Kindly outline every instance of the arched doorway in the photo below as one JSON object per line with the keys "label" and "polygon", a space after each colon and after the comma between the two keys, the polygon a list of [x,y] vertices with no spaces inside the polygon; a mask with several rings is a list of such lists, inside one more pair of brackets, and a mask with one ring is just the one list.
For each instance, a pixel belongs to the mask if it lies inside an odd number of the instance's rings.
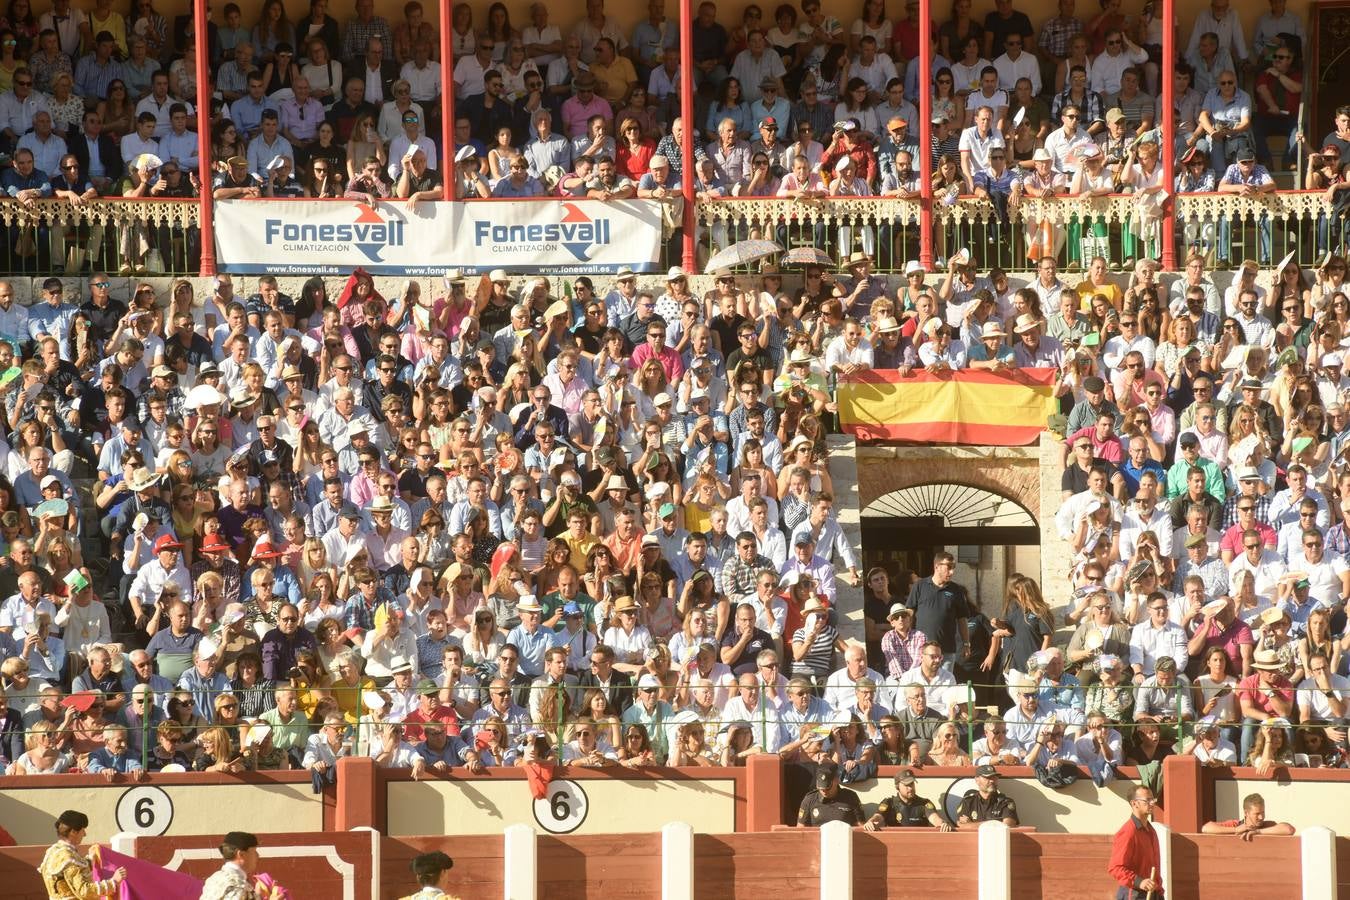
{"label": "arched doorway", "polygon": [[[893,574],[905,569],[923,576],[930,574],[933,554],[944,547],[954,549],[959,561],[972,567],[977,583],[968,585],[977,597],[983,595],[979,581],[981,572],[1011,571],[1017,566],[1034,573],[1039,571],[1039,555],[1034,566],[1017,561],[1016,547],[1040,547],[1040,529],[1034,516],[1018,501],[979,487],[952,482],[937,482],[901,488],[879,496],[861,511],[863,556],[866,566],[881,565]],[[1002,560],[993,566],[995,554]]]}

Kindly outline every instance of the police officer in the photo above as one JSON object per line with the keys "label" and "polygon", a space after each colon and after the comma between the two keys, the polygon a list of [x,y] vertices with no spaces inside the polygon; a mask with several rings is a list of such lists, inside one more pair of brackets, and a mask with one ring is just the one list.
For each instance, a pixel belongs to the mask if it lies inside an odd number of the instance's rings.
{"label": "police officer", "polygon": [[818,766],[815,778],[815,789],[804,797],[799,809],[798,827],[817,827],[829,822],[840,821],[854,827],[863,823],[863,812],[859,798],[855,792],[839,787],[839,767],[831,761]]}
{"label": "police officer", "polygon": [[1010,827],[1016,827],[1019,823],[1015,802],[997,790],[999,773],[991,764],[977,767],[975,781],[978,789],[965,792],[957,808],[957,827],[964,829],[976,828],[985,821],[1000,820]]}
{"label": "police officer", "polygon": [[953,827],[937,809],[931,801],[918,796],[915,776],[911,772],[903,771],[895,774],[896,795],[880,802],[874,815],[863,825],[866,831],[875,831],[887,827],[933,827],[945,832],[953,831]]}

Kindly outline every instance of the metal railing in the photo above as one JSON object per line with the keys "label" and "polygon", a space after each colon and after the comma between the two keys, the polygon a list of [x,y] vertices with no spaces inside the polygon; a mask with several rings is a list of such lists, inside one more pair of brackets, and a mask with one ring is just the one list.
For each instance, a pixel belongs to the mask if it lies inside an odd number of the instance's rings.
{"label": "metal railing", "polygon": [[0,247],[0,273],[42,275],[54,272],[76,274],[100,271],[124,274],[196,274],[200,269],[199,202],[194,199],[138,199],[102,198],[77,204],[61,199],[35,200],[30,206],[15,200],[0,201],[0,225],[5,235]]}
{"label": "metal railing", "polygon": [[[969,247],[981,268],[1026,269],[1044,254],[1054,256],[1062,268],[1084,268],[1093,256],[1104,256],[1113,269],[1127,269],[1136,259],[1161,257],[1161,221],[1159,210],[1131,193],[1098,197],[1066,197],[1048,200],[1030,199],[1002,210],[989,201],[967,196],[933,206],[934,257],[940,267],[957,250]],[[851,252],[862,251],[874,256],[878,273],[900,273],[908,259],[917,259],[921,207],[917,201],[882,198],[830,198],[810,200],[771,198],[732,198],[700,202],[698,207],[699,247],[711,253],[747,236],[776,240],[786,248],[815,246],[842,264]],[[1264,194],[1180,194],[1172,201],[1178,224],[1175,251],[1180,261],[1194,247],[1218,262],[1253,258],[1268,266],[1293,249],[1301,266],[1314,266],[1329,249],[1342,254],[1350,243],[1344,215],[1333,208],[1319,191],[1280,191]]]}
{"label": "metal railing", "polygon": [[[5,229],[0,274],[80,273],[98,270],[126,274],[196,274],[200,268],[199,203],[193,199],[149,199],[102,198],[77,205],[64,200],[41,200],[27,206],[16,201],[0,201],[0,225]],[[988,201],[967,197],[933,205],[934,257],[941,265],[956,250],[969,247],[983,268],[1025,269],[1048,251],[1065,268],[1083,267],[1092,256],[1103,255],[1114,268],[1126,268],[1135,259],[1160,256],[1158,220],[1131,194],[1092,198],[1027,199],[1004,214]],[[701,259],[739,239],[773,239],[786,248],[815,246],[840,263],[857,250],[873,255],[878,273],[901,273],[907,260],[919,258],[921,205],[915,200],[865,197],[800,200],[781,198],[726,198],[698,203],[696,240]],[[1265,194],[1179,194],[1173,200],[1177,260],[1196,248],[1216,263],[1252,258],[1267,266],[1292,251],[1300,266],[1315,266],[1328,251],[1345,254],[1350,244],[1345,212],[1328,203],[1321,191],[1279,191]],[[679,232],[664,235],[657,264],[662,268],[680,263]]]}

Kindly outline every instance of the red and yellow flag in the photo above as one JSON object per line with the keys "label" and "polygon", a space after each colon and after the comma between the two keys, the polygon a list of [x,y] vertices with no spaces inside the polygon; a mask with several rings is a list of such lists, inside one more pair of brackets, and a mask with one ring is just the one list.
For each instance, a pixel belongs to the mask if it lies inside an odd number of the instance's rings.
{"label": "red and yellow flag", "polygon": [[1031,444],[1046,427],[1047,417],[1056,411],[1053,395],[1055,369],[965,370],[933,374],[917,369],[906,377],[897,370],[868,370],[840,378],[836,392],[843,429],[861,440],[886,440],[930,443],[1014,446]]}

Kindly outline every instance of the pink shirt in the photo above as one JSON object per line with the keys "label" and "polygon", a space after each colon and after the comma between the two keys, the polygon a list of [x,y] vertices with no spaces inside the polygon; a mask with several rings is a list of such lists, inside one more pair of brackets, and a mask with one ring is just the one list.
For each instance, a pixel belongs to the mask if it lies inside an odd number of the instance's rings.
{"label": "pink shirt", "polygon": [[581,137],[587,133],[587,123],[592,116],[600,115],[612,123],[613,110],[610,104],[596,93],[589,104],[582,104],[575,95],[562,104],[563,132],[570,138]]}
{"label": "pink shirt", "polygon": [[[657,357],[662,366],[669,383],[674,383],[680,380],[684,372],[684,367],[680,354],[670,347],[663,347]],[[636,371],[653,355],[649,344],[645,342],[635,349],[629,363],[630,370]]]}
{"label": "pink shirt", "polygon": [[1113,433],[1109,434],[1105,440],[1099,441],[1096,436],[1096,425],[1089,425],[1069,436],[1066,442],[1070,447],[1082,436],[1092,441],[1094,456],[1119,466],[1124,460],[1124,452],[1119,438]]}

